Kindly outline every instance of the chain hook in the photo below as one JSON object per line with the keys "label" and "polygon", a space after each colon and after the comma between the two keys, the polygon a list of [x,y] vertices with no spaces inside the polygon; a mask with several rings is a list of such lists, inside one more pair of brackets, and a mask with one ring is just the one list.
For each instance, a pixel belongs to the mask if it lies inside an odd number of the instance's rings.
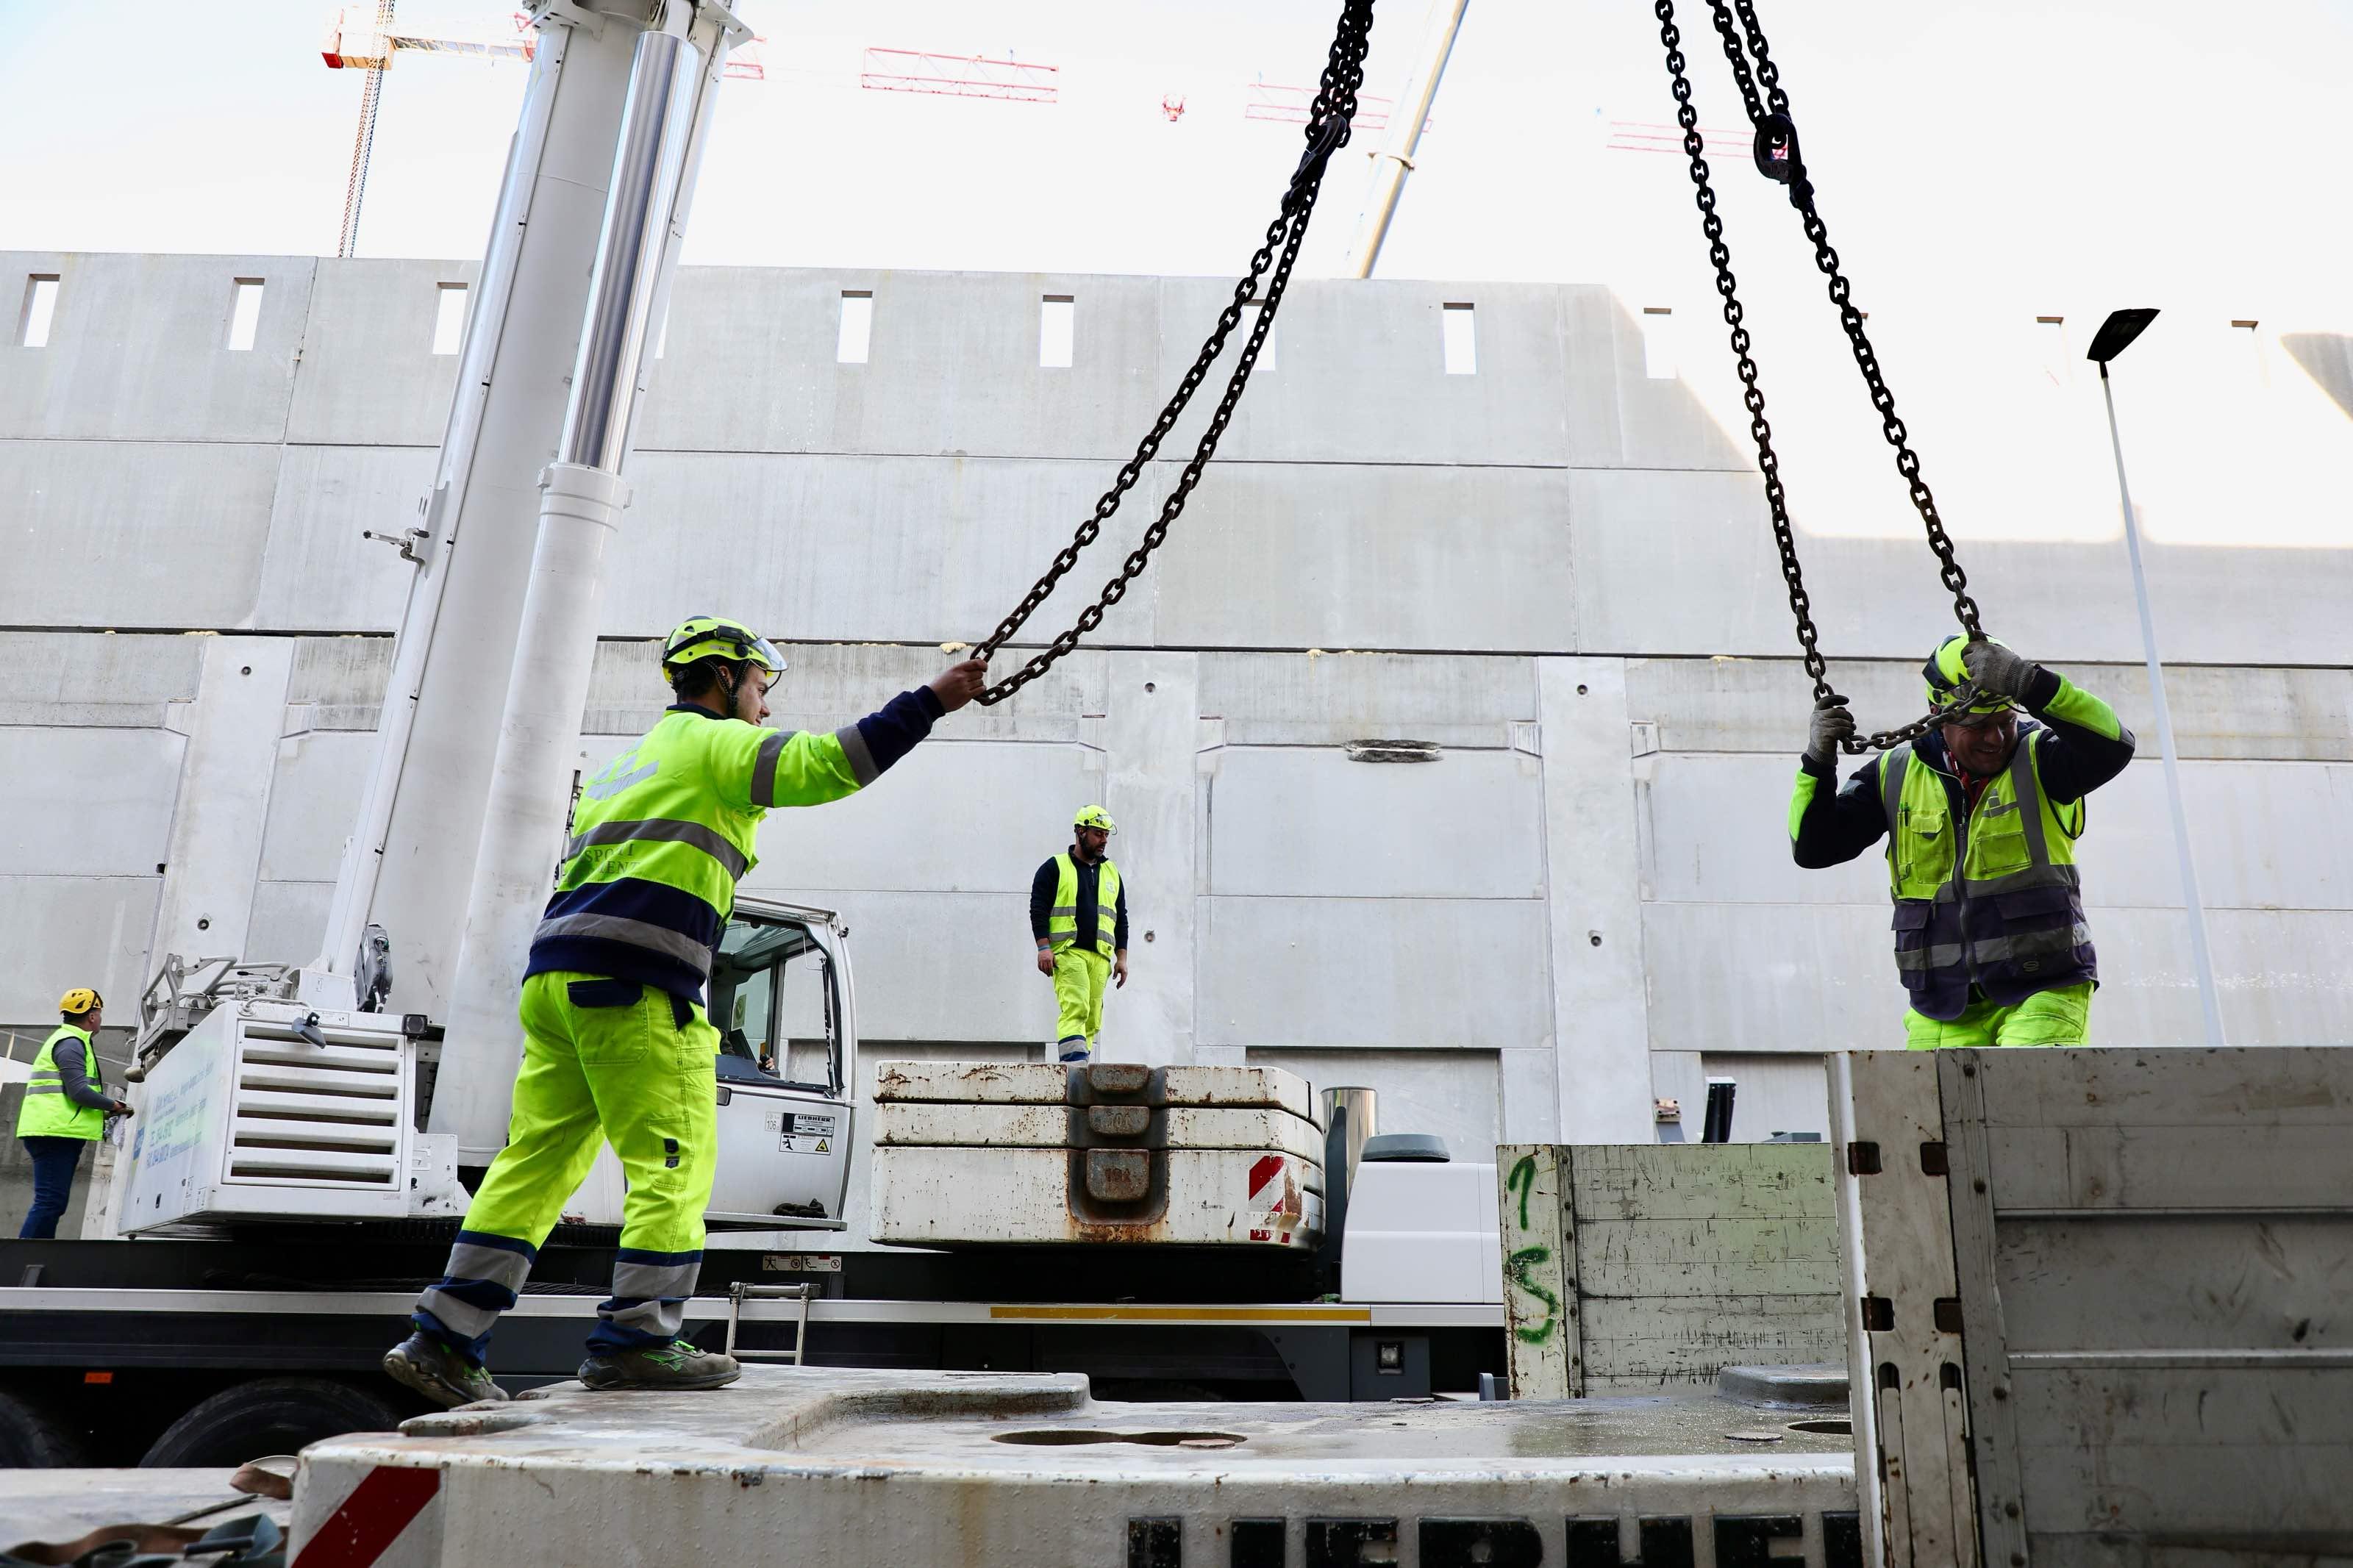
{"label": "chain hook", "polygon": [[1788,185],[1799,175],[1802,166],[1799,154],[1797,132],[1793,121],[1786,113],[1767,113],[1756,125],[1752,154],[1758,172],[1774,182]]}

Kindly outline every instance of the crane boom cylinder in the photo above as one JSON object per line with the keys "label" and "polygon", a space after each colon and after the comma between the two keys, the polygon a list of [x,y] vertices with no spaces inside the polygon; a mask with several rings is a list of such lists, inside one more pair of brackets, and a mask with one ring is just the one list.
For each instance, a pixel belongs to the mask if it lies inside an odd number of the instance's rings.
{"label": "crane boom cylinder", "polygon": [[604,552],[628,500],[623,472],[649,345],[667,292],[691,183],[697,129],[719,77],[681,31],[646,32],[638,40],[557,455],[543,477],[539,524],[465,918],[453,1000],[428,1127],[458,1135],[460,1165],[485,1165],[503,1143],[520,1047],[513,1013],[532,941],[559,856],[601,617]]}
{"label": "crane boom cylinder", "polygon": [[1373,155],[1374,166],[1365,203],[1350,248],[1346,274],[1359,279],[1369,278],[1375,269],[1407,178],[1413,167],[1419,143],[1470,0],[1433,0],[1404,90],[1399,94],[1384,146]]}
{"label": "crane boom cylinder", "polygon": [[382,924],[393,944],[392,1011],[447,1017],[462,922],[537,531],[542,472],[556,453],[592,277],[583,259],[595,253],[638,29],[612,7],[590,25],[575,7],[551,7],[539,13],[539,42],[458,359],[455,395],[422,521],[427,536],[399,628],[374,756],[334,890],[321,953],[304,971],[304,995],[322,1005],[350,1006],[348,984],[366,925]]}

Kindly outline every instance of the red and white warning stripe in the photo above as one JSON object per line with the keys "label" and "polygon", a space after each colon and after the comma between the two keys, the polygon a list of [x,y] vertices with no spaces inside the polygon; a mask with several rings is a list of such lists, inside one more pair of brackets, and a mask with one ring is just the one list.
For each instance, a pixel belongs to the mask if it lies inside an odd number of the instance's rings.
{"label": "red and white warning stripe", "polygon": [[441,1469],[427,1467],[334,1465],[324,1468],[306,1463],[298,1487],[290,1555],[291,1568],[438,1568],[441,1556]]}

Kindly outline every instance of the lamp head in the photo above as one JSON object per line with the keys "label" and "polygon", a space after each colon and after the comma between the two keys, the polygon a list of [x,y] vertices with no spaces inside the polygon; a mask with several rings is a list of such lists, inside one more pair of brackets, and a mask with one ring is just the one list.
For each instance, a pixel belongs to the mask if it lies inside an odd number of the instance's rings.
{"label": "lamp head", "polygon": [[2159,312],[2155,308],[2123,309],[2110,313],[2095,334],[2085,357],[2104,366],[2119,354],[2141,334]]}

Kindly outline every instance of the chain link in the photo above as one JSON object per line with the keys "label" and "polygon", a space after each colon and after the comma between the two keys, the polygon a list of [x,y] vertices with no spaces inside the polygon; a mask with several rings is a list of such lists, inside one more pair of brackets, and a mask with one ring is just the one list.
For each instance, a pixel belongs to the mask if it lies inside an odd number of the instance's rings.
{"label": "chain link", "polygon": [[1345,0],[1305,132],[1307,146],[1282,197],[1282,206],[1191,367],[1138,447],[1050,567],[972,656],[987,659],[1013,637],[1092,543],[1145,469],[1219,358],[1249,304],[1260,304],[1223,393],[1191,457],[1139,544],[1072,626],[1010,676],[987,689],[976,700],[994,706],[1041,675],[1097,626],[1141,574],[1181,512],[1228,426],[1271,331],[1309,225],[1330,157],[1349,141],[1372,22],[1373,0]]}
{"label": "chain link", "polygon": [[[1983,636],[1977,606],[1895,406],[1821,218],[1800,156],[1795,126],[1751,0],[1710,0],[1714,22],[1755,132],[1754,157],[1760,171],[1787,185],[1840,318],[1923,526],[1961,626],[1974,639]],[[1672,0],[1654,0],[1677,115],[1736,365],[1798,636],[1817,702],[1834,700],[1811,615],[1755,362],[1705,158]],[[1977,694],[1968,682],[1952,700],[1906,725],[1842,741],[1849,755],[1888,749],[1916,738],[1968,710]]]}

